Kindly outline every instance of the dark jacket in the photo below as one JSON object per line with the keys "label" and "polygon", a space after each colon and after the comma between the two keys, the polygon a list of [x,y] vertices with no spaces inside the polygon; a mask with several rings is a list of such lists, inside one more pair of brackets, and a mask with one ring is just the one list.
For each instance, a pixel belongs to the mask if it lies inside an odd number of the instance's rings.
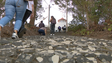
{"label": "dark jacket", "polygon": [[45,27],[44,23],[40,23],[39,26],[39,28],[44,27]]}

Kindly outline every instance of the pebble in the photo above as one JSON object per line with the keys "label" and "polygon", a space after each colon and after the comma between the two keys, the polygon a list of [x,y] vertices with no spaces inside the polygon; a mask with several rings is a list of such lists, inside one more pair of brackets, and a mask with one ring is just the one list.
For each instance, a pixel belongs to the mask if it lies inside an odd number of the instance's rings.
{"label": "pebble", "polygon": [[102,63],[112,63],[112,40],[98,39],[89,38],[85,37],[69,36],[33,36],[35,37],[31,36],[32,37],[28,36],[30,37],[25,37],[17,39],[14,39],[14,40],[10,38],[6,39],[5,38],[0,40],[0,63],[95,63],[99,62]]}

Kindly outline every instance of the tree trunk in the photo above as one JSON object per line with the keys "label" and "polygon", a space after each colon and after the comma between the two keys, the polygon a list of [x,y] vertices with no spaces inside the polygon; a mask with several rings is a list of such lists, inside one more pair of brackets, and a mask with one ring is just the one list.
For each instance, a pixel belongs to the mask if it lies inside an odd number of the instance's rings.
{"label": "tree trunk", "polygon": [[34,0],[34,17],[30,17],[30,24],[33,28],[35,21],[36,12],[37,4],[37,0]]}
{"label": "tree trunk", "polygon": [[89,15],[87,11],[86,13],[87,17],[86,15],[87,19],[87,30],[89,30]]}

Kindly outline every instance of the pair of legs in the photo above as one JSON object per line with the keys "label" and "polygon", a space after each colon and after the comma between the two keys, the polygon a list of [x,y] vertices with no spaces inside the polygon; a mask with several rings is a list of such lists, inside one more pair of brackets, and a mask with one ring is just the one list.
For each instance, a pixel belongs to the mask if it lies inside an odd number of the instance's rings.
{"label": "pair of legs", "polygon": [[23,18],[21,27],[17,34],[18,34],[19,39],[20,38],[24,37],[23,36],[26,32],[26,27],[25,29],[24,24],[30,15],[31,15],[32,11],[31,11],[27,9],[26,10],[26,11]]}
{"label": "pair of legs", "polygon": [[23,18],[22,23],[21,29],[23,26],[24,28],[24,24],[30,15],[31,15],[32,11],[31,11],[27,9],[26,10],[26,11]]}
{"label": "pair of legs", "polygon": [[62,29],[58,29],[60,33],[61,30]]}
{"label": "pair of legs", "polygon": [[63,28],[63,31],[66,32],[66,28]]}
{"label": "pair of legs", "polygon": [[11,20],[14,16],[16,12],[16,20],[15,18],[16,23],[15,21],[14,32],[17,33],[18,32],[22,24],[22,20],[25,12],[26,10],[27,2],[23,0],[6,0],[5,5],[5,17],[3,17],[0,21],[0,32],[3,26],[4,27],[10,20],[11,22]]}
{"label": "pair of legs", "polygon": [[45,35],[45,31],[43,29],[39,29],[38,31],[40,35]]}
{"label": "pair of legs", "polygon": [[24,24],[30,15],[31,15],[32,11],[31,11],[27,9],[26,10],[26,11],[23,18],[22,23],[22,24],[19,31],[18,30],[18,34],[20,32],[23,27],[24,29]]}
{"label": "pair of legs", "polygon": [[55,24],[51,23],[51,29],[50,33],[53,34],[55,33]]}

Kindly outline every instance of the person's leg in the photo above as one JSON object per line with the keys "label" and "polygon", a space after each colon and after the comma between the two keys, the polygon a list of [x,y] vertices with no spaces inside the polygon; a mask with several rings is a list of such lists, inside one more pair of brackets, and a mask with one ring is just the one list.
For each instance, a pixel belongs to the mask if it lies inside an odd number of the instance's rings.
{"label": "person's leg", "polygon": [[55,24],[52,25],[53,29],[53,34],[55,34]]}
{"label": "person's leg", "polygon": [[27,2],[26,2],[23,0],[16,0],[15,2],[16,6],[15,4],[16,8],[16,20],[14,28],[14,33],[12,35],[12,39],[14,39],[18,36],[17,33],[19,30],[22,24],[22,20],[26,10]]}
{"label": "person's leg", "polygon": [[59,31],[60,33],[60,28]]}
{"label": "person's leg", "polygon": [[40,35],[43,34],[41,35],[45,35],[45,31],[41,29],[38,30],[38,31]]}
{"label": "person's leg", "polygon": [[41,29],[39,29],[38,32],[41,36]]}
{"label": "person's leg", "polygon": [[60,32],[60,29],[58,27],[58,32]]}
{"label": "person's leg", "polygon": [[50,29],[50,33],[53,34],[53,24],[51,22]]}
{"label": "person's leg", "polygon": [[42,35],[45,35],[45,31],[43,29],[42,31]]}
{"label": "person's leg", "polygon": [[32,11],[28,10],[27,8],[26,10],[22,21],[22,25],[24,28],[24,24],[30,15],[31,15]]}
{"label": "person's leg", "polygon": [[66,33],[66,29],[65,27],[65,31]]}
{"label": "person's leg", "polygon": [[[14,28],[14,30],[20,31],[19,30],[22,24],[23,17],[25,13],[27,4],[28,3],[23,0],[18,0],[20,1],[16,0],[18,1],[18,3],[16,7],[16,20]],[[18,8],[18,6],[19,6],[19,7]]]}
{"label": "person's leg", "polygon": [[1,37],[1,31],[2,27],[4,27],[13,17],[15,13],[14,1],[12,0],[6,0],[5,5],[5,17],[3,17],[0,21],[0,39]]}
{"label": "person's leg", "polygon": [[22,22],[22,24],[18,32],[18,37],[21,38],[22,38],[23,34],[27,33],[26,32],[26,28],[24,28],[24,24],[28,18],[31,14],[32,12],[30,10],[26,9]]}
{"label": "person's leg", "polygon": [[15,13],[15,8],[13,4],[14,3],[13,0],[9,1],[11,0],[6,0],[5,5],[5,17],[3,17],[0,21],[0,26],[4,27],[13,17]]}

